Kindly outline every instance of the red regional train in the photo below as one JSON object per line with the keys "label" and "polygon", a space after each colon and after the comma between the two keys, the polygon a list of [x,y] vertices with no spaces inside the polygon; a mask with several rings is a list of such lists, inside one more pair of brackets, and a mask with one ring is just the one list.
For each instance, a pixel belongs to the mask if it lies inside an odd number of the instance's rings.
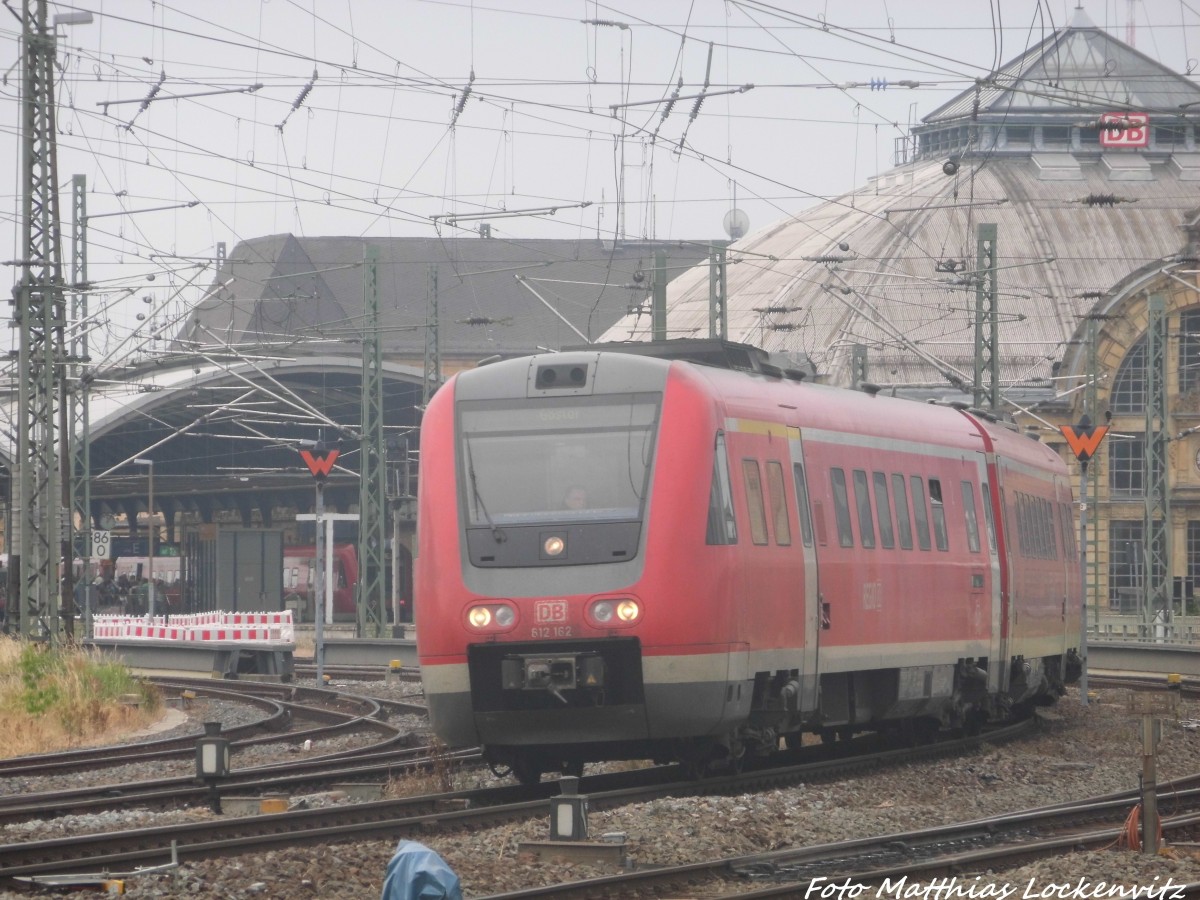
{"label": "red regional train", "polygon": [[[283,589],[285,606],[290,602],[297,603],[302,612],[302,621],[313,622],[315,597],[313,582],[316,576],[315,545],[289,545],[284,548],[283,565]],[[357,593],[358,565],[356,548],[354,544],[334,543],[331,554],[333,565],[333,617],[335,621],[356,621],[357,615],[356,597]]]}
{"label": "red regional train", "polygon": [[482,745],[487,759],[531,783],[547,771],[579,771],[587,761],[640,758],[682,761],[695,771],[738,764],[745,753],[766,753],[812,732],[830,740],[866,730],[923,733],[949,727],[972,730],[1019,707],[1052,702],[1079,676],[1079,577],[1068,470],[1053,450],[983,413],[813,384],[772,365],[761,350],[729,342],[671,341],[656,344],[610,345],[502,361],[457,374],[432,399],[423,418],[415,595],[418,651],[432,728],[449,746]]}

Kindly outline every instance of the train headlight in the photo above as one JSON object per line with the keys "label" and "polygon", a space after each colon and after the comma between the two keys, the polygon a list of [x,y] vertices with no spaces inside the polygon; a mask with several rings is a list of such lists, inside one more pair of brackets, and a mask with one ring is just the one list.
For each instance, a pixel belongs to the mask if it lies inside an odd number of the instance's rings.
{"label": "train headlight", "polygon": [[566,542],[561,536],[551,536],[546,538],[543,544],[543,551],[546,556],[551,557],[556,557],[562,554],[566,548]]}
{"label": "train headlight", "polygon": [[588,609],[590,619],[596,626],[629,625],[636,623],[640,617],[640,604],[632,598],[605,598],[593,602]]}
{"label": "train headlight", "polygon": [[516,610],[509,604],[502,602],[480,603],[470,607],[466,612],[466,623],[471,630],[478,631],[494,632],[505,631],[513,627],[517,619]]}

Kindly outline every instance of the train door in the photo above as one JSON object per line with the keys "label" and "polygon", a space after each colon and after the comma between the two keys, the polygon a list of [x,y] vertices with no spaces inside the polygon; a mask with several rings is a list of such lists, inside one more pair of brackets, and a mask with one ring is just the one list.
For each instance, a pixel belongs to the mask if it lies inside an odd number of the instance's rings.
{"label": "train door", "polygon": [[1012,517],[1009,509],[1005,474],[1001,459],[995,457],[995,463],[990,467],[991,484],[989,488],[993,500],[992,509],[995,522],[999,556],[999,597],[998,608],[993,618],[994,626],[992,640],[993,653],[989,667],[989,690],[995,692],[1008,691],[1010,669],[1009,662],[1012,639],[1014,602],[1013,543],[1017,536],[1009,526]]}
{"label": "train door", "polygon": [[1007,608],[1006,594],[1008,582],[1007,574],[1002,569],[1000,549],[1002,545],[996,529],[1003,517],[999,515],[996,501],[999,491],[993,483],[997,475],[997,467],[988,464],[986,455],[980,467],[982,507],[990,573],[988,601],[990,611],[989,628],[989,656],[988,679],[989,691],[999,692],[1009,667],[1004,662],[1007,658],[1007,629],[1002,627],[1002,620]]}
{"label": "train door", "polygon": [[820,589],[811,511],[800,430],[789,429],[789,451],[793,464],[794,490],[800,530],[799,548],[803,555],[803,580],[804,651],[802,657],[800,710],[808,710],[817,708],[819,679],[817,674],[818,668],[820,625]]}

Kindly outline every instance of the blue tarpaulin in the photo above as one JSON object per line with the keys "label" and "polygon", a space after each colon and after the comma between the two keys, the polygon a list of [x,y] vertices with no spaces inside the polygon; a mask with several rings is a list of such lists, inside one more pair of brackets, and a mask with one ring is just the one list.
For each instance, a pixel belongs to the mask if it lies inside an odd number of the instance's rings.
{"label": "blue tarpaulin", "polygon": [[462,893],[458,877],[435,851],[417,842],[401,839],[387,867],[381,900],[462,900]]}

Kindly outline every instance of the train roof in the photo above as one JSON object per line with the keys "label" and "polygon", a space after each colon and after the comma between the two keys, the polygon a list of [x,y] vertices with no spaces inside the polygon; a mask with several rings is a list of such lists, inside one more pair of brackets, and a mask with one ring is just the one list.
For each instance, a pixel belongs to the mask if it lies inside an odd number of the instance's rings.
{"label": "train roof", "polygon": [[[964,403],[947,404],[886,395],[876,390],[855,390],[785,378],[779,372],[724,369],[702,364],[694,368],[723,398],[730,416],[773,415],[780,406],[795,407],[802,428],[884,436],[908,441],[932,443],[973,452],[983,448],[982,434],[986,433],[994,450],[1006,457],[1037,465],[1066,469],[1059,456],[1048,446],[1019,432],[1013,424],[981,410],[969,409]],[[744,380],[749,375],[763,388],[747,393]]]}
{"label": "train roof", "polygon": [[[960,403],[948,404],[884,394],[870,384],[856,390],[809,382],[801,370],[777,366],[769,353],[752,346],[729,341],[697,339],[654,342],[593,344],[564,348],[563,352],[495,361],[495,377],[489,377],[479,369],[461,372],[455,378],[466,378],[471,387],[458,393],[462,399],[484,399],[516,389],[524,393],[530,365],[571,362],[570,356],[630,356],[625,372],[613,382],[629,385],[646,377],[647,366],[683,367],[724,405],[725,415],[734,418],[777,420],[780,408],[795,409],[800,428],[868,435],[977,452],[984,448],[983,433],[998,453],[1036,466],[1066,469],[1054,450],[1021,434],[1012,423]],[[616,372],[613,366],[605,366],[610,379]]]}
{"label": "train roof", "polygon": [[814,376],[815,370],[806,357],[773,353],[753,345],[715,338],[705,339],[675,339],[643,342],[619,341],[564,347],[563,351],[585,351],[623,353],[668,360],[682,360],[714,367],[776,375],[798,381]]}

